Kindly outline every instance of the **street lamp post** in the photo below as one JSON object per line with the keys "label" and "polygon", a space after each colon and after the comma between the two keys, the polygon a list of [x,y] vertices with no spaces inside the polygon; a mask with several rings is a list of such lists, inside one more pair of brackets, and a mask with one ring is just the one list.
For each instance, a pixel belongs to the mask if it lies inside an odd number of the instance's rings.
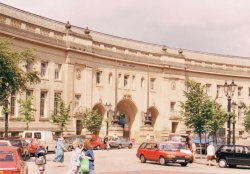
{"label": "street lamp post", "polygon": [[233,96],[235,91],[236,86],[238,86],[234,83],[233,79],[231,83],[232,84],[227,84],[227,82],[226,80],[224,86],[223,84],[224,91],[228,101],[228,115],[227,128],[228,133],[227,134],[227,144],[230,145],[231,139],[231,117],[230,115],[232,103],[231,102]]}
{"label": "street lamp post", "polygon": [[[235,145],[235,129],[236,119],[236,115],[234,115],[233,120],[233,145]],[[233,101],[232,104],[232,106],[234,114],[235,114],[236,109],[237,105],[235,101]]]}
{"label": "street lamp post", "polygon": [[104,106],[106,107],[107,116],[106,127],[106,136],[108,136],[109,122],[109,112],[111,111],[111,107],[112,107],[111,103],[107,104],[107,102]]}

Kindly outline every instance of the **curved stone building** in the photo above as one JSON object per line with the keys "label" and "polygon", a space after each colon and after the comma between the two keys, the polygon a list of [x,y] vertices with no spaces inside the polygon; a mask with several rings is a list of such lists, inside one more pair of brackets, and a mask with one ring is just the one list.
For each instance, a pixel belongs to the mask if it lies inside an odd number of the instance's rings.
{"label": "curved stone building", "polygon": [[[51,130],[57,133],[61,131],[49,119],[56,103],[56,96],[61,95],[65,101],[72,102],[72,118],[66,130],[68,133],[77,134],[85,133],[77,113],[81,112],[86,108],[96,109],[103,117],[103,123],[98,135],[103,136],[107,134],[133,138],[137,141],[144,139],[147,133],[160,139],[165,139],[170,132],[190,132],[191,130],[186,129],[180,121],[179,116],[180,107],[179,102],[184,100],[185,80],[192,79],[206,86],[207,94],[227,108],[227,99],[222,88],[226,79],[229,83],[233,80],[238,85],[233,99],[237,104],[241,101],[250,104],[250,59],[248,58],[207,53],[183,49],[177,49],[162,45],[152,44],[114,36],[71,25],[70,23],[63,23],[14,8],[4,4],[0,4],[0,36],[13,38],[13,48],[19,50],[35,47],[39,60],[34,68],[40,71],[41,83],[30,88],[25,95],[33,95],[35,99],[34,103],[36,110],[34,119],[30,125],[31,129],[42,129]],[[10,132],[14,135],[24,130],[25,124],[16,120],[19,110],[17,99],[26,96],[24,95],[11,96]],[[235,111],[237,114],[236,133],[237,139],[245,132],[242,123],[243,114],[240,108],[235,107]],[[124,116],[125,123],[123,127],[117,124],[117,115]],[[0,114],[0,132],[4,133],[4,116]],[[111,122],[106,123],[107,116]],[[109,109],[104,105],[109,104]]]}

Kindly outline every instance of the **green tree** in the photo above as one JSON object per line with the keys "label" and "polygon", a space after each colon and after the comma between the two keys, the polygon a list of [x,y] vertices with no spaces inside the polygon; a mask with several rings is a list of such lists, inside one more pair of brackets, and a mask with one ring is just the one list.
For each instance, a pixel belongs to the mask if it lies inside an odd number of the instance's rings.
{"label": "green tree", "polygon": [[61,97],[57,97],[56,100],[56,105],[51,117],[52,118],[52,122],[57,125],[58,125],[61,131],[61,136],[63,136],[64,129],[67,124],[68,124],[70,117],[70,104],[66,104],[62,99]]}
{"label": "green tree", "polygon": [[1,107],[2,105],[5,116],[5,136],[7,139],[8,133],[8,112],[9,102],[8,100],[10,96],[19,93],[23,91],[26,91],[28,85],[31,84],[35,84],[41,81],[38,75],[38,72],[31,68],[29,69],[32,65],[36,63],[36,55],[34,54],[34,50],[29,49],[27,50],[19,51],[19,52],[12,49],[10,41],[3,38],[0,38],[0,105]]}
{"label": "green tree", "polygon": [[249,131],[250,129],[250,106],[246,106],[246,104],[242,102],[241,104],[240,102],[240,107],[244,109],[244,112],[245,116],[243,122],[243,124],[246,130]]}
{"label": "green tree", "polygon": [[210,112],[211,114],[207,121],[206,126],[208,130],[207,130],[209,134],[213,136],[216,142],[215,142],[217,145],[217,133],[220,127],[221,129],[225,123],[226,122],[228,118],[228,114],[223,110],[221,105],[216,102],[215,100],[211,100],[209,106],[209,107],[211,110]]}
{"label": "green tree", "polygon": [[85,126],[87,130],[91,132],[91,134],[96,134],[98,130],[100,130],[102,122],[102,118],[103,119],[101,115],[96,111],[98,110],[86,109],[85,113],[83,115],[82,121],[84,128]]}
{"label": "green tree", "polygon": [[18,119],[20,121],[22,121],[26,123],[26,128],[28,131],[29,127],[29,123],[34,119],[34,114],[36,110],[36,109],[33,108],[33,99],[32,97],[28,97],[24,100],[19,100],[20,106],[19,114]]}
{"label": "green tree", "polygon": [[180,107],[181,105],[182,110],[180,113],[181,115],[181,119],[184,123],[187,128],[192,128],[194,132],[198,134],[199,135],[200,143],[200,147],[201,145],[201,136],[205,131],[205,126],[211,114],[211,110],[210,108],[211,102],[209,102],[210,99],[204,91],[204,86],[194,81],[190,80],[186,82],[186,86],[187,90],[183,92],[186,99],[183,103],[182,101]]}

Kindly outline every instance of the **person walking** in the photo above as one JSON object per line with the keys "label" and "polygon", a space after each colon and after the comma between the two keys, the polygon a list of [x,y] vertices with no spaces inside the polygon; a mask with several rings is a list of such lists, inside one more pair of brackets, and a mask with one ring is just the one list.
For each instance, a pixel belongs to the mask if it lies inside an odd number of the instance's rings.
{"label": "person walking", "polygon": [[196,143],[192,142],[192,146],[190,147],[193,149],[191,149],[193,157],[193,162],[195,159],[196,153],[196,149],[197,149],[195,144]]}
{"label": "person walking", "polygon": [[79,174],[80,165],[81,155],[82,149],[79,141],[77,140],[76,139],[73,143],[74,150],[71,153],[71,157],[68,170],[67,174]]}
{"label": "person walking", "polygon": [[55,153],[55,157],[53,161],[54,162],[58,162],[63,163],[64,161],[64,150],[66,151],[68,150],[64,148],[63,137],[60,137],[57,142],[56,145]]}
{"label": "person walking", "polygon": [[44,174],[45,171],[46,157],[45,155],[46,153],[44,146],[44,144],[40,142],[39,145],[40,146],[36,149],[35,154],[35,164],[38,166],[39,174]]}
{"label": "person walking", "polygon": [[93,152],[91,144],[89,140],[85,140],[84,145],[84,147],[82,151],[83,153],[82,158],[88,158],[89,160],[89,172],[82,172],[82,174],[95,174],[94,167],[94,160],[95,160],[94,156],[94,152]]}
{"label": "person walking", "polygon": [[215,156],[215,147],[213,146],[213,142],[210,142],[209,146],[207,148],[207,157],[208,165],[211,166],[211,163]]}

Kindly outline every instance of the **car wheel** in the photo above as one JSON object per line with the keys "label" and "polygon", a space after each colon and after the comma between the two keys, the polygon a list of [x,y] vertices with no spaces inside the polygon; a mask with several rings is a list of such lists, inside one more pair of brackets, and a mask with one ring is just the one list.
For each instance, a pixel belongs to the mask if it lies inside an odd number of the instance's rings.
{"label": "car wheel", "polygon": [[122,145],[120,143],[118,146],[118,149],[121,149],[122,147]]}
{"label": "car wheel", "polygon": [[236,165],[229,165],[230,168],[236,168]]}
{"label": "car wheel", "polygon": [[141,163],[145,163],[146,161],[145,156],[143,155],[141,155],[140,158]]}
{"label": "car wheel", "polygon": [[188,163],[181,163],[181,166],[185,167],[185,165],[186,167]]}
{"label": "car wheel", "polygon": [[132,144],[129,144],[128,148],[131,149],[132,148]]}
{"label": "car wheel", "polygon": [[160,157],[159,160],[160,165],[165,165],[166,163],[166,161],[164,157]]}
{"label": "car wheel", "polygon": [[218,163],[219,167],[224,168],[227,166],[227,163],[225,159],[220,159]]}

